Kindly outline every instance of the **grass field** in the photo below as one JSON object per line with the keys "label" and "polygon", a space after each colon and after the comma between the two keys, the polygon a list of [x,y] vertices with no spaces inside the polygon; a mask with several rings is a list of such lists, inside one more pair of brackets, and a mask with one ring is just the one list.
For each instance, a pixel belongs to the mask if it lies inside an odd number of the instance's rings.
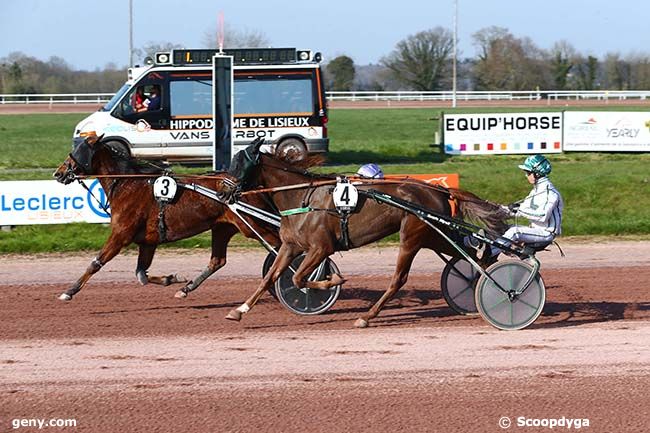
{"label": "grass field", "polygon": [[[379,162],[386,173],[460,173],[462,187],[494,201],[506,203],[522,198],[530,189],[517,166],[524,157],[499,155],[464,157],[446,157],[430,147],[438,122],[430,118],[439,116],[439,110],[425,109],[393,109],[347,110],[330,110],[330,166],[322,167],[323,171],[354,172],[361,163]],[[564,235],[647,236],[650,232],[650,154],[603,154],[569,153],[549,156],[555,166],[551,178],[565,198]],[[0,115],[0,180],[49,179],[53,168],[63,161],[70,149],[72,129],[84,114],[41,114],[37,115]],[[41,226],[19,227],[10,232],[0,232],[0,253],[88,250],[99,249],[106,237],[110,228],[99,225],[75,224],[63,226]],[[170,246],[188,248],[209,246],[209,236],[201,235]],[[239,245],[256,245],[238,237],[234,242]],[[183,167],[178,167],[178,172],[189,171]]]}

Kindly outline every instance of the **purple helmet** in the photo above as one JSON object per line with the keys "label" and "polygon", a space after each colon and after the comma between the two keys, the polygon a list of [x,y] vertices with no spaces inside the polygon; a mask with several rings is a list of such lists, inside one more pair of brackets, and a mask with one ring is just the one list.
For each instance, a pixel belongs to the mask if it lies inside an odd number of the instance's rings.
{"label": "purple helmet", "polygon": [[377,179],[384,179],[384,174],[382,170],[378,165],[373,163],[369,163],[362,166],[358,169],[357,174],[362,177],[366,178]]}

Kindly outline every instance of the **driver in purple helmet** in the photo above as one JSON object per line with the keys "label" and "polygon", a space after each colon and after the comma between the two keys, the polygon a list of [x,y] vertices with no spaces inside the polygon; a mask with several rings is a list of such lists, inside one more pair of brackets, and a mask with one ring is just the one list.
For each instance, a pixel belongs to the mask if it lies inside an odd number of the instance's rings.
{"label": "driver in purple helmet", "polygon": [[359,168],[356,174],[363,178],[376,179],[383,179],[384,175],[383,171],[380,166],[374,163],[365,164]]}

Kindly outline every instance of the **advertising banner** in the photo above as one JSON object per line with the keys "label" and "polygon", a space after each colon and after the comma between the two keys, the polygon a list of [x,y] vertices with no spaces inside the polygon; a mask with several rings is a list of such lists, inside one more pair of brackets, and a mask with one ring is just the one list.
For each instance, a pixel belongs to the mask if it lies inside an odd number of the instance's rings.
{"label": "advertising banner", "polygon": [[519,154],[554,153],[562,153],[562,112],[545,112],[543,113],[499,113],[477,114],[445,114],[443,118],[444,147],[447,154],[460,155]]}
{"label": "advertising banner", "polygon": [[650,152],[650,112],[597,112],[574,111],[564,113],[564,151],[587,151],[608,152],[627,151]]}
{"label": "advertising banner", "polygon": [[433,184],[440,185],[449,188],[460,188],[460,177],[458,173],[449,173],[447,174],[409,174],[387,175],[384,177],[387,179],[399,179],[408,178],[413,179],[422,180],[428,183]]}
{"label": "advertising banner", "polygon": [[83,180],[90,192],[85,189],[77,182],[65,185],[55,181],[6,181],[0,182],[0,226],[44,224],[56,224],[76,222],[103,223],[110,223],[110,216],[101,206],[108,206],[106,195],[98,180]]}

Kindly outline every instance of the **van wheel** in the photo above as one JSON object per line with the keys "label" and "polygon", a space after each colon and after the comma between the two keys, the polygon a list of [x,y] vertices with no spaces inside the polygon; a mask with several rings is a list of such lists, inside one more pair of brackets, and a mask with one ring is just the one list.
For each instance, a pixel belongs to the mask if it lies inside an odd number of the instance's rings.
{"label": "van wheel", "polygon": [[301,141],[294,138],[290,138],[283,141],[276,147],[275,154],[278,157],[288,162],[294,162],[303,160],[307,157],[308,153],[305,144]]}
{"label": "van wheel", "polygon": [[126,157],[130,157],[131,155],[130,151],[127,145],[121,142],[117,141],[110,141],[106,143],[106,145],[116,152]]}

